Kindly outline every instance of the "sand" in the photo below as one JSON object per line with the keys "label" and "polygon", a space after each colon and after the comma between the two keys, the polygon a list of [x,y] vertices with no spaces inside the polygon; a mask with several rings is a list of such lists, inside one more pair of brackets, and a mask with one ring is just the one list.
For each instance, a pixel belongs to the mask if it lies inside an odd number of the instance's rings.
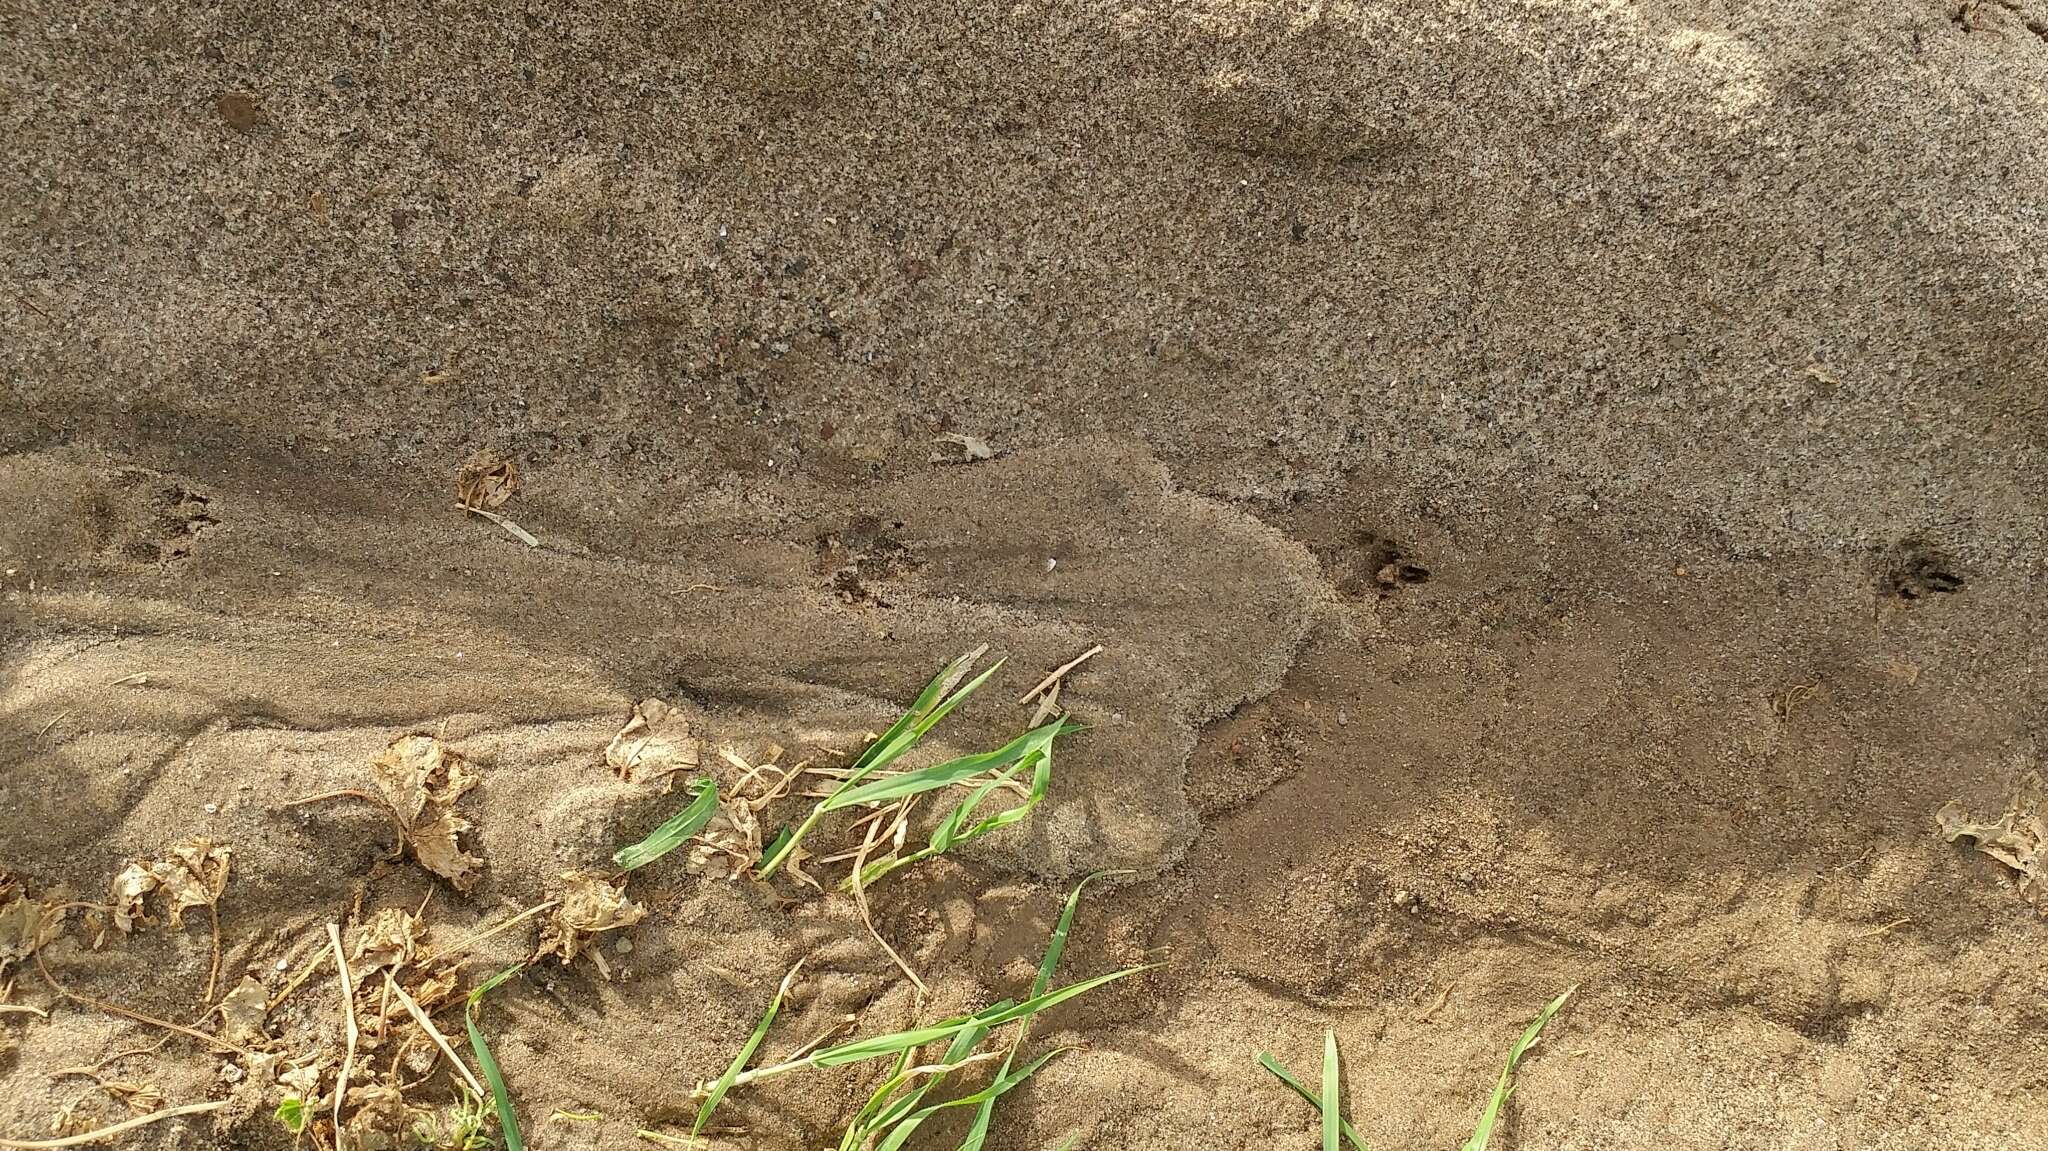
{"label": "sand", "polygon": [[[1015,697],[1047,670],[1101,643],[1062,694],[1078,720],[1047,802],[1026,824],[893,878],[874,894],[876,925],[932,988],[923,1006],[844,897],[697,876],[673,858],[631,878],[649,916],[574,965],[540,964],[497,991],[486,1014],[534,1148],[629,1148],[643,1125],[675,1132],[799,955],[814,957],[770,1055],[857,1013],[864,1034],[1023,992],[1068,885],[1094,868],[1127,868],[1083,903],[1067,976],[1163,957],[1169,965],[1058,1009],[1034,1034],[1080,1046],[1003,1101],[991,1148],[1315,1147],[1314,1114],[1252,1063],[1260,1047],[1311,1073],[1326,1024],[1343,1042],[1352,1121],[1378,1148],[1451,1147],[1469,1133],[1510,1040],[1550,995],[1580,989],[1526,1065],[1496,1149],[1989,1149],[2048,1144],[2048,927],[2002,865],[1936,834],[1945,803],[1993,816],[2042,760],[2048,317],[2048,9],[2038,0],[1884,6],[1774,3],[766,5],[128,6],[0,10],[0,270],[0,865],[36,896],[99,901],[125,864],[197,835],[232,845],[222,980],[280,990],[340,924],[425,901],[430,946],[532,907],[671,812],[682,797],[616,777],[603,754],[640,699],[671,703],[713,754],[820,756],[886,724],[944,660],[984,642],[1008,664],[922,755],[988,746],[1029,719]],[[0,1138],[42,1138],[67,1105],[87,1127],[132,1113],[87,1079],[50,1073],[158,1041],[160,1030],[59,998],[26,962],[0,1022]],[[374,807],[292,800],[366,783],[370,759],[410,732],[433,734],[473,762],[480,883],[464,894],[403,859]],[[183,1022],[203,1013],[210,933],[196,914],[93,948],[77,923],[41,957],[76,992]],[[270,1091],[198,1040],[178,1036],[103,1073],[225,1108],[126,1136],[134,1147],[287,1147]],[[849,1069],[734,1093],[724,1147],[829,1146],[872,1080]],[[540,548],[453,507],[456,469],[478,451],[517,463],[509,515]],[[270,1015],[280,1045],[337,1044],[339,993],[324,971]],[[471,956],[465,982],[532,953],[529,922]],[[911,1146],[955,1147],[958,1122]]]}

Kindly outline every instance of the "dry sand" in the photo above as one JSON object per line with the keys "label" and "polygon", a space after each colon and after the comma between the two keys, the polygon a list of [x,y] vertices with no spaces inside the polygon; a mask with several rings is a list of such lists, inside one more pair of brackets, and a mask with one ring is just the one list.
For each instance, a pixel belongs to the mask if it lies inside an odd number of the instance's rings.
{"label": "dry sand", "polygon": [[[1097,866],[1134,869],[1085,903],[1066,969],[1076,977],[1166,955],[1170,966],[1062,1008],[1037,1033],[1084,1045],[1004,1101],[992,1148],[1313,1148],[1313,1114],[1252,1064],[1256,1046],[1310,1071],[1325,1023],[1343,1039],[1354,1123],[1379,1149],[1450,1148],[1468,1132],[1513,1033],[1557,989],[1582,988],[1527,1066],[1499,1148],[1993,1149],[2048,1145],[2048,929],[2001,866],[1936,836],[1943,803],[1994,814],[2041,757],[2048,480],[2048,7],[2039,0],[1881,5],[1769,2],[713,5],[0,5],[0,589],[0,864],[37,895],[98,900],[122,865],[196,834],[233,844],[224,977],[281,988],[342,917],[419,904],[442,944],[542,899],[677,803],[612,775],[602,752],[640,698],[677,704],[710,749],[843,748],[888,720],[944,659],[984,641],[1011,663],[942,733],[958,749],[1016,730],[1024,686],[1098,641],[1064,697],[1086,723],[1033,821],[878,889],[877,925],[933,987],[930,1015],[1022,991],[1067,883]],[[535,1149],[636,1147],[635,1126],[673,1123],[740,1043],[790,961],[817,956],[772,1054],[857,1010],[867,1031],[911,1022],[911,991],[844,900],[693,876],[673,859],[633,877],[651,912],[607,963],[539,967],[499,991],[488,1016]],[[437,734],[475,762],[482,882],[467,896],[386,854],[389,825],[364,804],[280,805],[364,780],[369,758],[407,731]],[[89,1126],[129,1114],[86,1079],[49,1073],[157,1041],[156,1030],[55,998],[28,964],[0,1021],[0,1138],[40,1138],[67,1104]],[[43,958],[76,991],[182,1021],[200,1013],[209,935],[197,916],[89,950],[75,928]],[[287,1147],[263,1094],[197,1041],[177,1038],[106,1073],[229,1108],[130,1135],[133,1147]],[[847,1070],[734,1093],[735,1149],[830,1144],[869,1080]],[[502,509],[544,541],[536,550],[450,506],[456,466],[481,448],[516,459],[522,487]],[[325,973],[271,1016],[282,1043],[335,1043],[339,1001]],[[531,951],[532,924],[489,941],[473,975]],[[934,463],[948,432],[986,439],[995,459]]]}

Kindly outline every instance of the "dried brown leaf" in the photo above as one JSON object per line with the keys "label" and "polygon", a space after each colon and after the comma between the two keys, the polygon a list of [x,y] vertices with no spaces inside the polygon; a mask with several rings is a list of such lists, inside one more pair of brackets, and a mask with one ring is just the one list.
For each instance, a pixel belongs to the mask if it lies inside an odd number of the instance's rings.
{"label": "dried brown leaf", "polygon": [[138,1114],[146,1114],[161,1109],[164,1104],[164,1098],[160,1090],[151,1085],[133,1081],[117,1080],[99,1080],[99,1086]]}
{"label": "dried brown leaf", "polygon": [[388,907],[378,910],[371,919],[357,928],[352,955],[368,972],[387,967],[394,969],[412,961],[416,956],[419,940],[419,921],[412,913],[403,908]]}
{"label": "dried brown leaf", "polygon": [[429,1112],[408,1105],[398,1087],[386,1084],[366,1084],[349,1088],[346,1093],[346,1104],[353,1109],[347,1124],[350,1134],[349,1145],[362,1148],[388,1147],[394,1149],[414,1145],[410,1137],[418,1120]]}
{"label": "dried brown leaf", "polygon": [[630,782],[657,779],[700,767],[700,751],[686,717],[660,700],[651,698],[639,702],[626,724],[605,749],[606,762],[621,779]]}
{"label": "dried brown leaf", "polygon": [[759,861],[763,850],[763,838],[758,818],[753,807],[746,800],[721,798],[715,813],[691,843],[686,856],[688,869],[712,878],[735,879],[750,872]]}
{"label": "dried brown leaf", "polygon": [[566,888],[541,935],[540,955],[557,955],[564,964],[571,963],[590,943],[591,937],[598,933],[621,929],[636,923],[645,917],[646,909],[625,897],[622,883],[616,886],[609,877],[599,873],[572,871],[562,875]]}
{"label": "dried brown leaf", "polygon": [[516,467],[511,461],[491,453],[478,453],[462,464],[458,471],[456,484],[458,500],[466,508],[495,508],[503,505],[517,489]]}
{"label": "dried brown leaf", "polygon": [[286,1069],[277,1075],[277,1081],[289,1089],[290,1093],[310,1103],[320,1097],[321,1093],[319,1086],[325,1066],[325,1059],[315,1059]]}
{"label": "dried brown leaf", "polygon": [[934,438],[934,442],[959,449],[960,456],[952,456],[942,453],[935,453],[932,457],[932,462],[976,462],[991,459],[994,453],[987,442],[981,438],[959,433],[946,433]]}
{"label": "dried brown leaf", "polygon": [[267,1017],[269,993],[261,982],[252,977],[245,977],[241,983],[222,998],[219,1007],[222,1020],[222,1036],[231,1043],[245,1047],[268,1039],[265,1023]]}
{"label": "dried brown leaf", "polygon": [[229,875],[232,849],[202,837],[188,840],[173,846],[166,857],[150,865],[150,873],[168,902],[169,923],[175,929],[183,926],[183,912],[189,908],[214,906],[223,892]]}
{"label": "dried brown leaf", "polygon": [[455,999],[459,976],[459,967],[450,966],[434,972],[427,976],[413,993],[414,999],[424,1010],[431,1012],[440,1006]]}
{"label": "dried brown leaf", "polygon": [[481,876],[483,861],[461,849],[459,836],[474,825],[453,810],[454,803],[477,785],[478,779],[463,757],[435,738],[423,735],[407,735],[393,741],[371,764],[377,787],[399,822],[406,845],[420,864],[451,882],[459,891],[468,892]]}
{"label": "dried brown leaf", "polygon": [[130,864],[111,881],[109,899],[113,925],[123,933],[130,933],[139,925],[146,925],[149,921],[144,904],[145,898],[161,884],[147,863],[138,862]]}
{"label": "dried brown leaf", "polygon": [[18,892],[18,887],[0,877],[0,916],[0,972],[4,972],[15,963],[29,958],[58,934],[61,927],[62,915]]}
{"label": "dried brown leaf", "polygon": [[1971,819],[1968,809],[1956,801],[1944,806],[1936,815],[1942,836],[1949,842],[1968,841],[1971,846],[2018,873],[2018,885],[2023,898],[2048,911],[2048,791],[2038,773],[2029,773],[2021,782],[2004,814],[1997,821],[1981,822]]}

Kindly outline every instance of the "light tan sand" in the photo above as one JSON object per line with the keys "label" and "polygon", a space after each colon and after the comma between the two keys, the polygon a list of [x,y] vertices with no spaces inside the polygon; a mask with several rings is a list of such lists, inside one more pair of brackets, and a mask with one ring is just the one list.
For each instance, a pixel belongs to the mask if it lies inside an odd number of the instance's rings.
{"label": "light tan sand", "polygon": [[[1065,970],[1076,978],[1163,956],[1170,965],[1057,1010],[1035,1034],[1082,1045],[1003,1102],[992,1149],[1313,1148],[1314,1114],[1251,1062],[1260,1047],[1311,1073],[1325,1024],[1343,1040],[1353,1123],[1380,1148],[1451,1148],[1469,1132],[1513,1034],[1558,989],[1582,988],[1527,1064],[1496,1149],[1821,1151],[2048,1146],[2048,928],[1998,865],[1935,835],[1944,802],[1993,814],[2041,758],[2043,581],[2048,12],[2039,2],[1844,7],[1814,3],[1274,4],[686,5],[8,9],[0,15],[0,269],[0,865],[39,896],[98,900],[123,864],[200,834],[235,848],[221,913],[226,977],[280,990],[342,919],[421,902],[441,944],[542,901],[680,801],[613,775],[602,752],[641,698],[676,704],[711,749],[807,756],[881,727],[945,659],[983,642],[1010,663],[923,754],[989,745],[1029,719],[1017,693],[1096,642],[1061,697],[1091,729],[1062,747],[1052,798],[1029,823],[878,888],[876,924],[933,989],[923,1009],[846,899],[691,876],[673,859],[632,878],[650,913],[595,965],[537,967],[497,992],[487,1016],[535,1149],[636,1147],[635,1127],[678,1129],[798,956],[814,956],[770,1057],[858,1012],[865,1033],[1020,993],[1071,880],[1100,866],[1135,869],[1085,902]],[[0,1138],[42,1137],[67,1104],[90,1126],[130,1114],[86,1079],[49,1074],[158,1040],[154,1029],[56,998],[28,963],[0,1025]],[[366,781],[369,758],[402,733],[433,733],[476,763],[481,884],[464,896],[389,852],[390,823],[363,803],[283,804]],[[198,916],[89,950],[76,926],[43,957],[69,988],[184,1023],[199,1015],[210,943]],[[228,1108],[126,1136],[135,1147],[288,1147],[266,1092],[178,1037],[106,1073]],[[872,1080],[856,1068],[734,1092],[731,1148],[828,1146]],[[500,509],[543,542],[537,550],[451,506],[455,468],[478,448],[518,460],[521,491]],[[325,971],[271,1016],[280,1045],[337,1049],[343,1021]],[[473,977],[529,955],[537,923],[484,946]],[[945,463],[947,432],[987,440],[995,459]],[[912,1146],[955,1147],[958,1121]]]}

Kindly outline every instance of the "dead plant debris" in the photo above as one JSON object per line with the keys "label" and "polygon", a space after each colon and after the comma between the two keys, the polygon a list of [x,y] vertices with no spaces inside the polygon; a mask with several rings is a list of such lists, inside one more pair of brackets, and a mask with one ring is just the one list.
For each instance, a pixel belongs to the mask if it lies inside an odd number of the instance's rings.
{"label": "dead plant debris", "polygon": [[432,736],[406,735],[392,742],[370,765],[380,794],[400,828],[403,845],[422,866],[450,881],[459,892],[469,892],[481,876],[483,861],[461,849],[459,837],[474,826],[454,809],[455,803],[479,782],[466,759]]}
{"label": "dead plant debris", "polygon": [[412,962],[417,955],[419,943],[419,919],[403,907],[388,907],[379,910],[367,921],[356,928],[352,955],[365,972],[386,969],[395,970]]}
{"label": "dead plant debris", "polygon": [[697,769],[700,765],[700,752],[686,716],[661,700],[649,698],[636,705],[629,720],[606,748],[605,761],[621,780],[632,783],[660,780],[668,783],[675,773]]}
{"label": "dead plant debris", "polygon": [[947,433],[934,437],[933,443],[954,449],[955,453],[937,452],[932,455],[931,463],[972,463],[993,459],[994,452],[986,441],[978,437],[955,432]]}
{"label": "dead plant debris", "polygon": [[[556,955],[566,966],[591,946],[593,937],[604,932],[619,930],[639,922],[647,915],[646,908],[626,898],[622,880],[617,882],[607,875],[584,871],[570,871],[562,874],[565,890],[541,934],[539,955]],[[591,954],[608,976],[601,954],[592,949]]]}
{"label": "dead plant debris", "polygon": [[494,509],[502,506],[517,491],[517,469],[511,460],[490,452],[478,452],[465,461],[458,469],[456,483],[458,501],[464,509]]}
{"label": "dead plant debris", "polygon": [[[201,836],[173,845],[158,859],[132,862],[111,880],[107,910],[113,927],[125,935],[156,921],[149,916],[147,902],[152,895],[161,897],[169,925],[174,930],[182,929],[184,911],[201,906],[208,910],[213,953],[205,999],[211,1003],[218,981],[220,954],[219,900],[224,891],[231,869],[232,848]],[[93,941],[96,947],[104,942],[104,931]]]}
{"label": "dead plant debris", "polygon": [[267,1042],[268,991],[258,979],[245,976],[241,983],[223,997],[219,1005],[223,1037],[236,1044],[246,1046]]}
{"label": "dead plant debris", "polygon": [[14,964],[30,958],[43,946],[57,936],[61,928],[62,913],[26,895],[18,881],[5,872],[0,872],[0,975],[5,973]]}
{"label": "dead plant debris", "polygon": [[1943,838],[1951,843],[1964,841],[2017,873],[2020,895],[2037,907],[2048,913],[2048,792],[2039,773],[2030,772],[2022,779],[2001,818],[1990,822],[1973,821],[1966,806],[1954,801],[1941,808],[1936,817]]}

